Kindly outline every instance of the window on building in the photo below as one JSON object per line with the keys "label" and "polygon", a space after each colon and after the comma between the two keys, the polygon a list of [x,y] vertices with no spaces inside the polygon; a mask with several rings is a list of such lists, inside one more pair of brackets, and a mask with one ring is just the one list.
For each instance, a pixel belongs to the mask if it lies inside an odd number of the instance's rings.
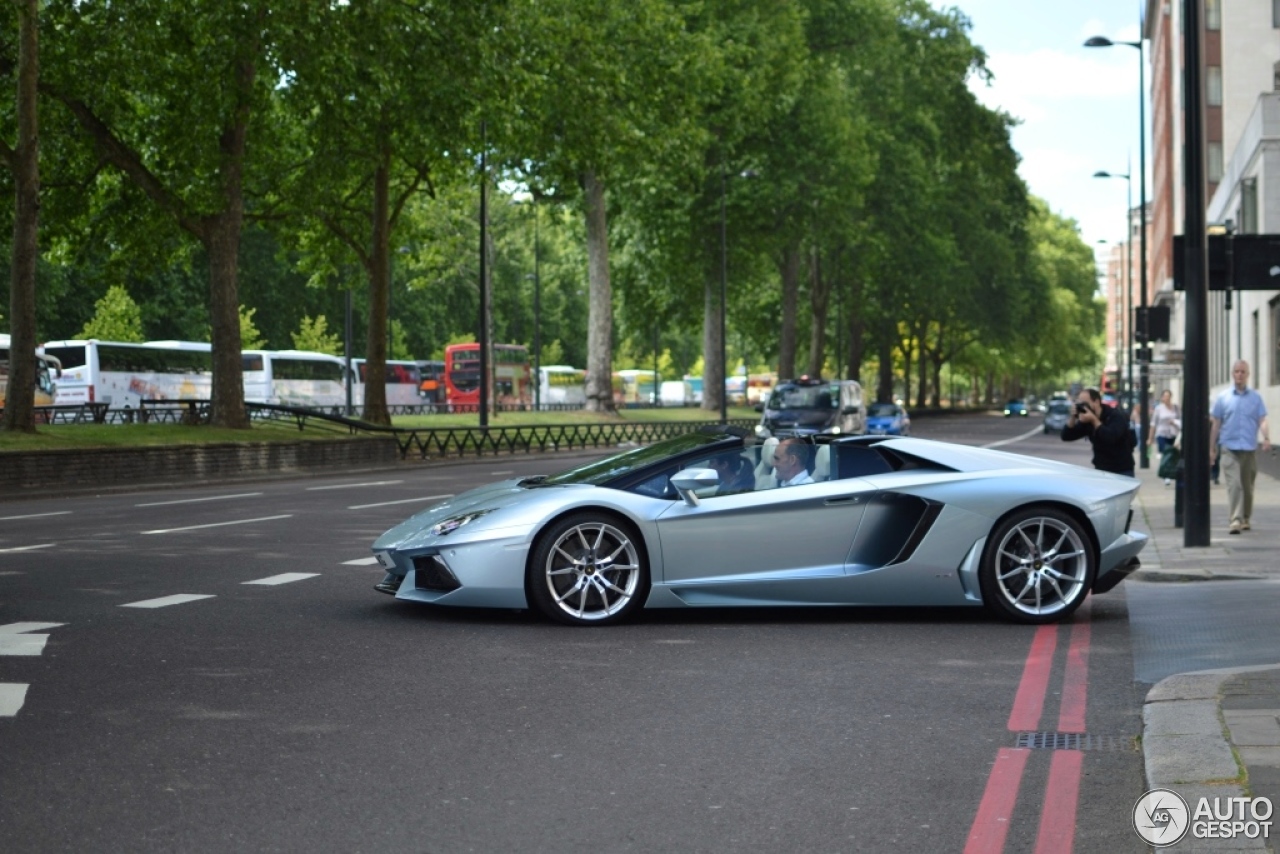
{"label": "window on building", "polygon": [[1238,218],[1240,233],[1253,234],[1259,233],[1258,224],[1258,195],[1256,178],[1248,178],[1241,181],[1241,203]]}
{"label": "window on building", "polygon": [[1216,31],[1221,29],[1221,0],[1205,0],[1204,8],[1205,20],[1205,29],[1211,31]]}
{"label": "window on building", "polygon": [[1222,142],[1209,142],[1206,147],[1206,156],[1207,181],[1215,183],[1221,181],[1224,174],[1223,147]]}
{"label": "window on building", "polygon": [[1221,66],[1207,66],[1206,71],[1206,102],[1208,106],[1221,106],[1223,102],[1223,82]]}
{"label": "window on building", "polygon": [[1280,0],[1272,0],[1272,12],[1273,28],[1280,28]]}

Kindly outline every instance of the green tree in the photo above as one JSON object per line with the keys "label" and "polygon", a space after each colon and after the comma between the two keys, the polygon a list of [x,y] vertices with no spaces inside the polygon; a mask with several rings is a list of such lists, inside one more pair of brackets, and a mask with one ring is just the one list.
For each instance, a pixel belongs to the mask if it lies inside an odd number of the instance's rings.
{"label": "green tree", "polygon": [[128,202],[132,212],[148,201],[151,209],[128,218],[136,233],[153,236],[175,226],[198,243],[208,260],[210,325],[213,348],[213,420],[221,426],[248,427],[242,387],[238,308],[238,252],[251,186],[265,193],[288,159],[287,123],[271,114],[280,84],[291,72],[277,61],[288,50],[282,40],[308,32],[304,12],[313,5],[299,0],[197,0],[179,5],[163,0],[123,0],[107,4],[51,0],[46,5],[50,30],[59,34],[51,43],[43,90],[53,96],[92,145],[94,155],[83,157],[81,182],[96,194]]}
{"label": "green tree", "polygon": [[293,343],[295,349],[312,351],[335,355],[342,353],[342,342],[340,336],[336,333],[330,333],[327,329],[327,319],[323,314],[314,318],[307,316],[302,318],[299,330],[291,335]]}
{"label": "green tree", "polygon": [[[9,5],[17,9],[18,24],[15,113],[17,132],[13,145],[0,139],[0,149],[13,180],[15,193],[15,211],[11,255],[10,298],[11,328],[11,354],[35,353],[36,344],[36,285],[39,254],[38,240],[39,220],[39,131],[37,96],[39,76],[39,0],[20,0]],[[34,359],[12,357],[3,426],[6,431],[35,432],[34,399],[36,380]]]}
{"label": "green tree", "polygon": [[[502,91],[490,75],[494,42],[505,29],[497,24],[498,2],[422,4],[372,2],[325,4],[311,11],[307,38],[296,40],[286,63],[296,72],[282,88],[283,100],[305,138],[306,166],[295,173],[287,191],[291,205],[306,218],[299,235],[314,270],[323,275],[337,270],[345,260],[354,260],[368,277],[368,307],[365,357],[370,371],[379,376],[388,355],[388,326],[395,236],[406,207],[417,193],[435,194],[434,185],[450,172],[466,169],[464,151],[477,149],[478,115],[486,95]],[[390,424],[383,384],[373,383],[366,390],[364,417],[374,423]]]}
{"label": "green tree", "polygon": [[96,302],[94,316],[85,324],[78,337],[84,339],[94,339],[123,342],[140,342],[146,340],[142,328],[141,310],[123,286],[116,285],[109,288],[105,295]]}
{"label": "green tree", "polygon": [[243,349],[250,350],[265,349],[265,342],[253,321],[253,317],[257,310],[252,308],[246,309],[242,304],[239,308],[240,330],[241,345]]}

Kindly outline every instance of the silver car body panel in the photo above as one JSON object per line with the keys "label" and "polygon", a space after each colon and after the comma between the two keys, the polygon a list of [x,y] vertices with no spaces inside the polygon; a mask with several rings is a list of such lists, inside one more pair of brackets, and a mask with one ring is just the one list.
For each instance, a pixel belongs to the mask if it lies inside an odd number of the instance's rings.
{"label": "silver car body panel", "polygon": [[[526,608],[525,572],[539,532],[560,517],[579,511],[606,512],[632,524],[650,567],[649,608],[763,605],[975,606],[983,604],[977,574],[987,537],[1000,517],[1028,505],[1056,505],[1083,519],[1096,539],[1099,577],[1131,560],[1146,544],[1146,535],[1125,531],[1138,480],[1016,454],[905,437],[882,440],[881,446],[946,468],[920,468],[785,488],[705,497],[694,506],[677,498],[657,498],[608,487],[585,485],[522,486],[514,479],[469,491],[420,512],[381,535],[373,545],[374,554],[385,554],[391,575],[404,576],[396,593],[398,599],[456,606]],[[456,590],[422,589],[415,559],[437,556],[459,582]],[[446,534],[432,534],[432,526],[470,514],[480,514]]]}

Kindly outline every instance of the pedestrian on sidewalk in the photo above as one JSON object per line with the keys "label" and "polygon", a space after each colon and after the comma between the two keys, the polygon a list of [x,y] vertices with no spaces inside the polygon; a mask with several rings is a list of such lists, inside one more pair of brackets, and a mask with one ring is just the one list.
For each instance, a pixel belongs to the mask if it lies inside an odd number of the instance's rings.
{"label": "pedestrian on sidewalk", "polygon": [[1133,454],[1135,436],[1130,427],[1130,418],[1117,407],[1103,406],[1099,389],[1089,388],[1081,391],[1077,397],[1076,404],[1061,435],[1062,441],[1073,441],[1087,437],[1093,446],[1092,462],[1095,469],[1133,477],[1135,468]]}
{"label": "pedestrian on sidewalk", "polygon": [[1251,517],[1257,468],[1256,453],[1260,433],[1264,452],[1271,450],[1266,406],[1260,395],[1248,387],[1250,368],[1245,360],[1235,362],[1232,369],[1233,385],[1216,399],[1211,410],[1210,456],[1212,462],[1221,454],[1221,465],[1226,481],[1230,514],[1230,534],[1238,534],[1251,529]]}
{"label": "pedestrian on sidewalk", "polygon": [[[1147,444],[1157,446],[1158,455],[1162,457],[1165,451],[1173,445],[1181,429],[1181,419],[1180,408],[1172,401],[1172,392],[1166,389],[1161,392],[1160,398],[1152,413]],[[1164,485],[1170,486],[1170,479],[1164,479]]]}

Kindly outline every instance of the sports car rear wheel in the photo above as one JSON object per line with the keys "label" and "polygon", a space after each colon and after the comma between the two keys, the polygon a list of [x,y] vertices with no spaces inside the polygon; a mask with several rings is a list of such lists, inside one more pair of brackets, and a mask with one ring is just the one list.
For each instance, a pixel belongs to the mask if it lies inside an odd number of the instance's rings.
{"label": "sports car rear wheel", "polygon": [[1041,624],[1065,618],[1079,606],[1088,593],[1095,576],[1095,560],[1089,538],[1079,522],[1061,510],[1047,507],[1031,507],[1018,512],[1005,519],[993,530],[986,546],[980,571],[980,580],[985,604],[998,615],[1023,623]]}
{"label": "sports car rear wheel", "polygon": [[648,570],[642,549],[628,526],[605,514],[586,513],[567,517],[549,527],[538,540],[530,566],[529,591],[533,605],[550,619],[569,625],[603,625],[621,621],[641,607],[648,588]]}

